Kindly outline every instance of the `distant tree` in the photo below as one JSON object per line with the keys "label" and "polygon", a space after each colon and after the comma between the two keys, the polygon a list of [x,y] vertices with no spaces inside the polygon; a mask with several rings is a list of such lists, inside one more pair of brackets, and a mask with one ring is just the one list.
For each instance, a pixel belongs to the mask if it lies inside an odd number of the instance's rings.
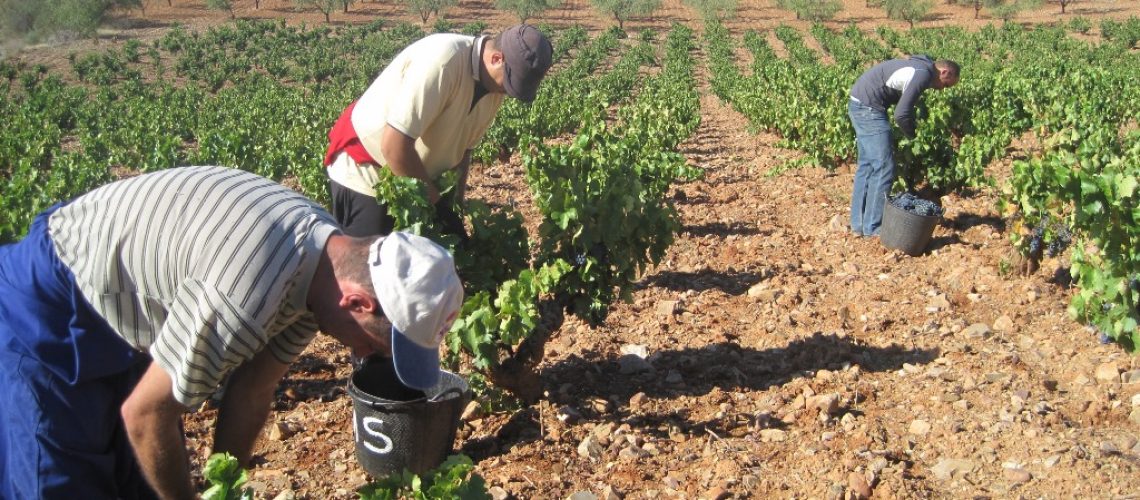
{"label": "distant tree", "polygon": [[687,0],[684,2],[699,13],[704,20],[724,20],[734,17],[738,4],[738,0]]}
{"label": "distant tree", "polygon": [[1056,2],[1060,4],[1061,9],[1061,13],[1064,14],[1066,11],[1066,7],[1070,4],[1076,1],[1077,0],[1056,0]]}
{"label": "distant tree", "polygon": [[933,7],[933,0],[883,0],[882,5],[889,19],[902,20],[908,22],[910,28],[914,28],[915,23],[927,19],[930,11]]}
{"label": "distant tree", "polygon": [[498,9],[513,13],[518,19],[520,23],[524,23],[531,19],[535,18],[547,10],[552,9],[562,4],[562,0],[496,0],[495,5]]}
{"label": "distant tree", "polygon": [[231,19],[236,18],[236,14],[233,8],[233,4],[231,0],[206,0],[206,5],[208,9],[215,10],[222,10],[227,11],[231,14]]}
{"label": "distant tree", "polygon": [[842,9],[842,0],[777,0],[777,6],[786,10],[790,10],[796,14],[796,19],[800,19],[814,21],[823,21],[833,19],[838,12]]}
{"label": "distant tree", "polygon": [[22,38],[32,41],[43,40],[54,36],[85,37],[93,35],[97,29],[107,18],[113,8],[142,8],[141,0],[0,0],[0,32],[6,37]]}
{"label": "distant tree", "polygon": [[446,9],[457,4],[459,0],[401,0],[409,11],[420,16],[422,23],[426,26],[428,21],[433,14],[438,18],[441,11],[446,11]]}
{"label": "distant tree", "polygon": [[591,2],[598,11],[605,15],[612,16],[618,23],[618,28],[624,30],[624,22],[635,17],[647,16],[657,10],[661,7],[662,0],[591,0]]}
{"label": "distant tree", "polygon": [[354,3],[355,0],[340,0],[341,5],[342,4],[344,13],[348,13],[349,11],[349,6]]}
{"label": "distant tree", "polygon": [[973,7],[975,15],[974,19],[980,19],[980,11],[984,8],[992,9],[1007,3],[1007,0],[957,0],[957,3]]}
{"label": "distant tree", "polygon": [[297,6],[303,9],[310,7],[314,8],[321,12],[324,16],[326,23],[331,22],[331,12],[335,9],[342,6],[342,0],[294,0]]}

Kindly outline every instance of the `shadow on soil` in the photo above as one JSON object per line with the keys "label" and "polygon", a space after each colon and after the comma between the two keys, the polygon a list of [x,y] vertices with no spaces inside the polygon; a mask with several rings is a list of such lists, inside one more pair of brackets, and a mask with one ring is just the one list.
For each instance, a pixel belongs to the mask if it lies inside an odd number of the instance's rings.
{"label": "shadow on soil", "polygon": [[675,291],[695,290],[699,292],[714,289],[718,289],[729,295],[740,295],[746,292],[749,288],[762,280],[764,276],[753,272],[727,272],[715,271],[706,269],[696,272],[675,272],[671,271],[658,273],[645,279],[638,286],[644,288],[656,286]]}
{"label": "shadow on soil", "polygon": [[746,223],[736,222],[727,224],[719,222],[713,222],[705,224],[687,225],[681,228],[681,232],[695,237],[710,236],[719,236],[723,237],[731,235],[751,236],[761,234],[761,231],[755,225]]}
{"label": "shadow on soil", "polygon": [[[650,356],[644,370],[633,374],[622,374],[621,361],[615,358],[596,361],[573,357],[544,370],[542,375],[551,397],[541,405],[554,408],[568,406],[580,413],[583,420],[628,423],[649,434],[679,432],[697,437],[733,426],[732,419],[757,419],[752,415],[740,415],[715,421],[692,421],[686,408],[666,413],[632,412],[628,403],[633,394],[644,393],[649,401],[644,404],[652,408],[654,399],[673,399],[681,397],[699,397],[715,391],[762,391],[785,384],[799,377],[811,376],[820,369],[841,370],[846,364],[859,365],[864,372],[878,372],[899,370],[904,363],[919,365],[930,363],[940,355],[936,349],[912,349],[897,345],[878,347],[854,344],[850,339],[817,333],[810,337],[792,342],[784,347],[761,350],[749,349],[732,342],[721,342],[698,348],[659,352]],[[460,451],[480,461],[520,443],[542,439],[536,405],[516,413],[493,437],[466,441]],[[779,422],[751,422],[747,425],[779,426]],[[609,411],[598,412],[597,401],[604,401]]]}

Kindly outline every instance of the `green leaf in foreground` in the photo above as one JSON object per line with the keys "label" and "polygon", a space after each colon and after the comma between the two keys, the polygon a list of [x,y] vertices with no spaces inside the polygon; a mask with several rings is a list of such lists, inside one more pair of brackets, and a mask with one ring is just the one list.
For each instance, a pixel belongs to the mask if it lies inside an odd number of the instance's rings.
{"label": "green leaf in foreground", "polygon": [[252,489],[243,487],[248,479],[248,474],[240,465],[237,459],[228,453],[215,453],[209,457],[203,470],[204,479],[211,485],[202,495],[203,500],[253,500],[253,495]]}
{"label": "green leaf in foreground", "polygon": [[481,500],[491,498],[486,490],[486,483],[482,477],[474,472],[474,465],[470,458],[463,455],[451,455],[438,467],[428,472],[422,477],[407,471],[378,480],[359,489],[358,494],[362,500],[429,499],[448,499]]}

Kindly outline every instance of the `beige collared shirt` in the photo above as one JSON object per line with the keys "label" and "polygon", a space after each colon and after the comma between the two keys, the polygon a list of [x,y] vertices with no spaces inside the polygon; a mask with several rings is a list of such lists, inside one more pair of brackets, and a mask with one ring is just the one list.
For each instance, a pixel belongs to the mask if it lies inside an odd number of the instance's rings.
{"label": "beige collared shirt", "polygon": [[[434,179],[460,163],[466,151],[475,147],[490,127],[505,95],[500,93],[487,93],[472,107],[472,99],[478,83],[482,46],[486,38],[454,34],[433,34],[413,43],[400,52],[369,87],[358,101],[351,115],[352,124],[363,146],[380,165],[387,165],[381,146],[381,132],[386,124],[416,140],[415,147],[430,177]],[[374,187],[377,177],[377,165],[357,164],[342,153],[328,170],[330,178],[343,186],[366,195],[375,196]]]}

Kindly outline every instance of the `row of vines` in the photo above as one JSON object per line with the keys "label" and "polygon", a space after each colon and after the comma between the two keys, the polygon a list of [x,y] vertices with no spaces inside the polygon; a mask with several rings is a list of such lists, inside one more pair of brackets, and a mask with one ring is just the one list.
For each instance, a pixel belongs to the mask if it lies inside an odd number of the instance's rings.
{"label": "row of vines", "polygon": [[[829,168],[855,160],[854,133],[846,114],[847,92],[860,73],[878,61],[907,54],[927,54],[959,62],[964,70],[960,84],[948,90],[925,93],[916,139],[898,138],[895,160],[899,174],[898,189],[921,190],[931,197],[995,183],[985,172],[992,161],[1006,158],[1013,140],[1031,133],[1042,146],[1028,158],[1014,158],[1012,175],[1001,188],[1012,241],[1034,267],[1045,256],[1060,256],[1071,243],[1071,272],[1079,289],[1071,302],[1070,315],[1133,350],[1140,344],[1140,250],[1140,208],[1137,177],[1140,172],[1140,88],[1135,79],[1140,63],[1135,47],[1140,31],[1140,18],[1107,24],[1104,40],[1089,42],[1072,37],[1061,27],[987,26],[974,33],[957,27],[903,31],[882,27],[869,34],[852,27],[839,31],[816,25],[809,30],[824,52],[808,48],[803,33],[784,25],[770,33],[746,32],[738,41],[752,60],[748,65],[737,62],[737,42],[720,24],[710,23],[705,34],[714,92],[747,117],[752,128],[777,132],[785,146],[805,151],[805,161]],[[785,53],[778,57],[773,38]]]}

